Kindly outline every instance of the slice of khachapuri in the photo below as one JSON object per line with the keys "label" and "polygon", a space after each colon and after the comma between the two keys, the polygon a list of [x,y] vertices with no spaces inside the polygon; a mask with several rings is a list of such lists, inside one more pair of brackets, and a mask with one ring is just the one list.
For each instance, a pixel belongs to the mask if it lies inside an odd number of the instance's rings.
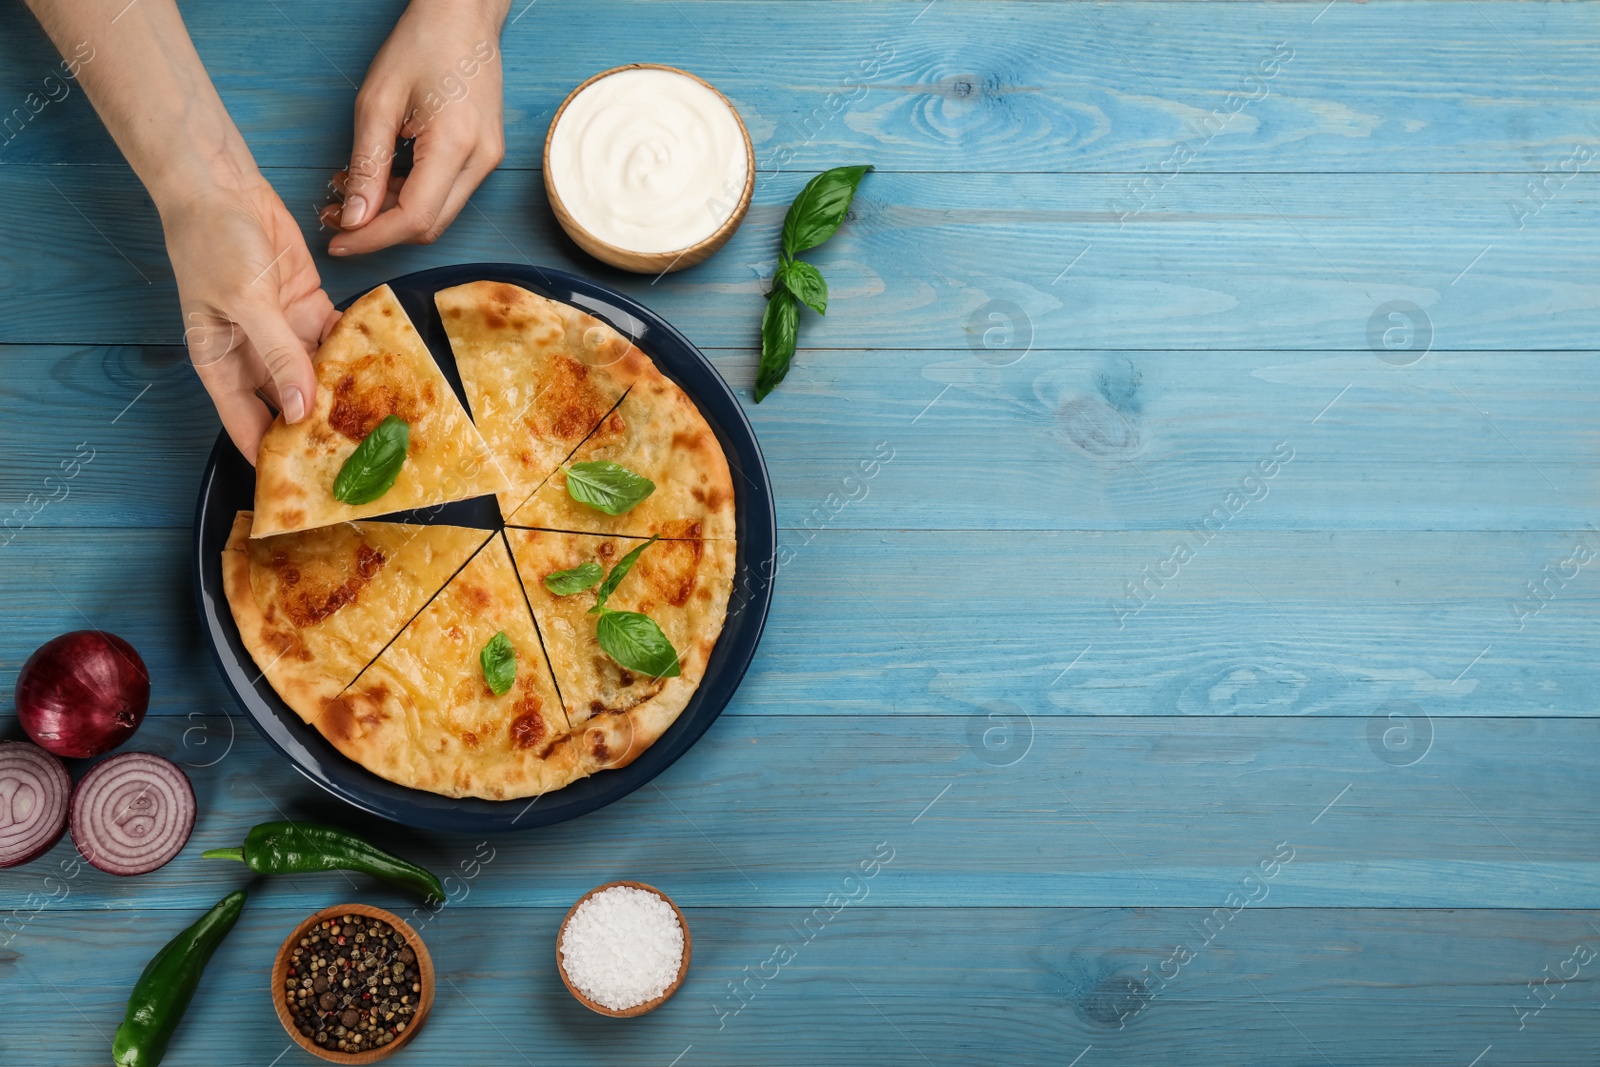
{"label": "slice of khachapuri", "polygon": [[[619,404],[551,477],[507,519],[509,525],[623,536],[722,540],[736,537],[734,486],[725,453],[710,426],[684,391],[652,366],[645,369]],[[567,486],[568,472],[574,464],[609,461],[653,482],[655,487],[642,501],[616,516],[575,500]]]}
{"label": "slice of khachapuri", "polygon": [[[496,535],[342,694],[326,703],[315,725],[347,757],[394,783],[454,797],[470,796],[498,800],[532,796],[560,788],[590,773],[576,751],[534,624],[503,538]],[[512,651],[515,669],[507,690],[496,693],[483,663],[484,648],[502,632]]]}
{"label": "slice of khachapuri", "polygon": [[430,526],[362,521],[264,538],[250,538],[251,512],[239,512],[223,555],[223,588],[246,649],[274,689],[301,718],[311,723],[320,715],[324,700],[341,692],[492,535],[490,531],[450,526]]}
{"label": "slice of khachapuri", "polygon": [[[344,314],[314,358],[319,389],[310,415],[291,426],[280,415],[262,440],[257,462],[253,537],[307,529],[505,491],[510,484],[388,285],[381,286],[360,298]],[[393,414],[410,427],[405,459],[392,486],[378,498],[363,504],[346,504],[334,495],[335,481],[347,459],[380,422]]]}
{"label": "slice of khachapuri", "polygon": [[644,369],[651,366],[647,357],[610,326],[578,309],[503,282],[480,281],[437,292],[435,299],[477,425],[510,480],[510,488],[499,495],[503,515],[509,516],[595,428]]}
{"label": "slice of khachapuri", "polygon": [[585,761],[594,770],[626,765],[662,736],[680,714],[699,685],[724,623],[733,577],[736,543],[725,540],[661,540],[645,548],[605,603],[614,610],[644,613],[656,622],[677,653],[680,675],[656,678],[623,667],[607,654],[596,638],[596,617],[587,613],[597,600],[596,588],[560,597],[544,585],[547,576],[595,561],[607,573],[643,540],[512,528],[506,532],[559,689]]}

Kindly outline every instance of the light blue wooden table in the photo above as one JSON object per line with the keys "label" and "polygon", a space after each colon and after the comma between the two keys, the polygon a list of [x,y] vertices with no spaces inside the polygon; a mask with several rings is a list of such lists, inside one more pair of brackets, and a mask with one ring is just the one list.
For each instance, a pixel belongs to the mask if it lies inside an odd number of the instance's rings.
{"label": "light blue wooden table", "polygon": [[[155,214],[80,93],[11,125],[0,151],[0,510],[11,515],[81,443],[94,460],[0,549],[0,686],[49,635],[91,625],[123,634],[151,664],[155,706],[136,743],[187,763],[202,806],[192,845],[156,875],[45,882],[72,847],[0,876],[0,1061],[23,1065],[102,1063],[130,985],[152,951],[242,877],[196,858],[279,813],[348,822],[454,875],[455,900],[422,928],[440,970],[438,1008],[403,1062],[620,1065],[1593,1064],[1600,1025],[1600,719],[1597,714],[1600,266],[1597,8],[1536,2],[1062,3],[872,0],[851,3],[520,1],[506,35],[508,159],[440,243],[320,266],[335,298],[436,263],[514,259],[584,272],[636,294],[701,344],[746,401],[772,468],[787,555],[765,641],[739,696],[702,742],[658,781],[600,814],[492,842],[406,832],[354,815],[301,779],[232,708],[198,636],[189,577],[193,493],[218,425],[178,347],[181,326]],[[719,84],[742,110],[763,165],[754,208],[735,241],[705,266],[653,282],[600,268],[562,239],[545,206],[537,159],[553,106],[589,73],[630,60],[678,63]],[[307,229],[347,145],[354,87],[400,4],[185,4],[195,40],[257,156]],[[654,1015],[625,1023],[591,1016],[563,991],[551,961],[559,916],[585,889],[612,878],[641,878],[672,892],[691,920],[696,958],[681,993]],[[296,919],[354,894],[339,878],[261,883],[172,1048],[170,1064],[297,1064],[268,1002],[266,961]],[[842,234],[817,255],[834,288],[827,320],[807,319],[794,372],[766,404],[749,404],[758,321],[783,209],[810,172],[857,161],[877,164]],[[0,116],[22,106],[55,58],[15,4],[0,16]],[[845,477],[874,456],[882,469],[864,484]]]}

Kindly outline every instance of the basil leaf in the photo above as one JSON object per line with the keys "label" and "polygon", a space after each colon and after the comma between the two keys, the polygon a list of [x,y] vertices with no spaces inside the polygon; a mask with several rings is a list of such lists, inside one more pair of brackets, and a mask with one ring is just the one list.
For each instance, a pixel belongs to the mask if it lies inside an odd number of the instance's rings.
{"label": "basil leaf", "polygon": [[650,480],[610,461],[590,461],[572,464],[565,472],[568,492],[572,499],[613,516],[625,513],[648,497],[655,490],[655,484]]}
{"label": "basil leaf", "polygon": [[504,695],[512,688],[516,675],[516,655],[514,646],[504,631],[499,631],[487,642],[480,653],[480,662],[486,683],[496,696]]}
{"label": "basil leaf", "polygon": [[657,624],[648,616],[640,613],[614,611],[603,614],[596,624],[596,636],[603,650],[625,668],[655,677],[677,677],[681,672],[678,654]]}
{"label": "basil leaf", "polygon": [[835,168],[818,175],[809,181],[791,205],[782,227],[782,249],[791,256],[821,244],[833,235],[844,220],[859,184],[866,173],[874,168],[869,165]]}
{"label": "basil leaf", "polygon": [[601,566],[591,560],[571,569],[551,573],[543,579],[543,583],[550,592],[558,596],[567,596],[586,590],[600,581],[603,573]]}
{"label": "basil leaf", "polygon": [[785,259],[779,266],[776,276],[776,282],[793,293],[798,300],[821,314],[826,314],[827,296],[827,284],[820,271],[808,262],[796,259]]}
{"label": "basil leaf", "polygon": [[409,424],[394,414],[384,418],[362,441],[340,468],[333,487],[333,494],[341,502],[352,505],[366,504],[382,497],[394,484],[406,458],[409,444]]}
{"label": "basil leaf", "polygon": [[754,396],[757,403],[761,402],[787,374],[795,352],[799,317],[799,305],[794,295],[782,286],[777,286],[770,295],[762,323],[762,350]]}
{"label": "basil leaf", "polygon": [[633,567],[644,550],[659,539],[659,534],[637,547],[619,560],[598,590],[597,603],[590,613],[600,613],[606,601]]}

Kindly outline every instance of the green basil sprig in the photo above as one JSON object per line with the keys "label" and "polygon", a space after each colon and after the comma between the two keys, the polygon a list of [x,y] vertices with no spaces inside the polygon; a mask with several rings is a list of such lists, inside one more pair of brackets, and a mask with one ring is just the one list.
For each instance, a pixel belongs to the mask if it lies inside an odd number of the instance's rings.
{"label": "green basil sprig", "polygon": [[674,648],[654,620],[642,613],[608,610],[597,620],[596,635],[602,648],[624,668],[654,677],[675,677],[681,674],[679,659]]}
{"label": "green basil sprig", "polygon": [[516,655],[514,646],[504,631],[499,631],[487,642],[480,653],[480,663],[486,683],[496,696],[505,695],[513,686],[516,675]]}
{"label": "green basil sprig", "polygon": [[787,374],[796,348],[799,319],[799,302],[795,295],[776,281],[762,319],[762,356],[759,364],[755,394],[756,403],[760,403]]}
{"label": "green basil sprig", "polygon": [[820,245],[832,236],[844,220],[858,185],[866,173],[873,169],[871,165],[837,167],[824,172],[810,180],[792,204],[786,216],[782,231],[783,250],[790,256]]}
{"label": "green basil sprig", "polygon": [[655,489],[655,482],[611,461],[589,461],[576,463],[565,469],[567,489],[570,496],[576,501],[613,516],[625,513],[648,497]]}
{"label": "green basil sprig", "polygon": [[[634,566],[642,553],[660,538],[653,537],[619,559],[596,592],[596,605],[587,613],[599,615],[596,624],[596,637],[603,650],[624,668],[655,677],[675,677],[682,674],[678,654],[657,623],[647,615],[637,612],[619,611],[606,607],[606,601]],[[545,586],[557,595],[568,595],[588,589],[600,572],[599,564],[590,562],[568,570],[553,573],[545,578]],[[583,579],[589,579],[580,585],[576,584]]]}
{"label": "green basil sprig", "polygon": [[820,271],[811,263],[798,259],[785,259],[780,262],[775,281],[795,296],[800,302],[825,315],[828,295],[826,282]]}
{"label": "green basil sprig", "polygon": [[597,592],[597,602],[594,608],[590,609],[590,614],[602,614],[605,610],[605,602],[634,566],[644,550],[659,540],[659,534],[640,545],[620,559],[607,576]]}
{"label": "green basil sprig", "polygon": [[869,165],[838,167],[818,175],[808,182],[790,206],[782,228],[780,259],[762,322],[762,349],[754,396],[758,404],[785,378],[795,353],[801,303],[825,315],[828,295],[825,278],[814,265],[796,258],[800,252],[819,246],[833,235],[844,220],[861,179],[873,168]]}
{"label": "green basil sprig", "polygon": [[553,594],[559,596],[571,595],[589,589],[602,579],[603,572],[601,566],[591,560],[571,569],[551,573],[543,579],[544,586]]}
{"label": "green basil sprig", "polygon": [[343,503],[354,505],[366,504],[382,497],[394,484],[406,458],[409,441],[409,424],[394,414],[384,418],[361,442],[344,463],[337,475],[333,489],[334,496]]}

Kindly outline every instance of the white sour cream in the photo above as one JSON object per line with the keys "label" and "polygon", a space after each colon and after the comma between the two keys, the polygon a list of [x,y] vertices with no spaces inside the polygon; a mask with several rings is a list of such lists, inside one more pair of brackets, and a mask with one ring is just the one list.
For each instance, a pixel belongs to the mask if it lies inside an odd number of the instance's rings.
{"label": "white sour cream", "polygon": [[691,247],[715,233],[739,205],[749,167],[744,134],[730,105],[715,91],[695,79],[674,71],[647,68],[623,70],[598,79],[569,100],[551,135],[548,153],[551,182],[573,220],[594,236],[616,247],[640,253],[668,253]]}

